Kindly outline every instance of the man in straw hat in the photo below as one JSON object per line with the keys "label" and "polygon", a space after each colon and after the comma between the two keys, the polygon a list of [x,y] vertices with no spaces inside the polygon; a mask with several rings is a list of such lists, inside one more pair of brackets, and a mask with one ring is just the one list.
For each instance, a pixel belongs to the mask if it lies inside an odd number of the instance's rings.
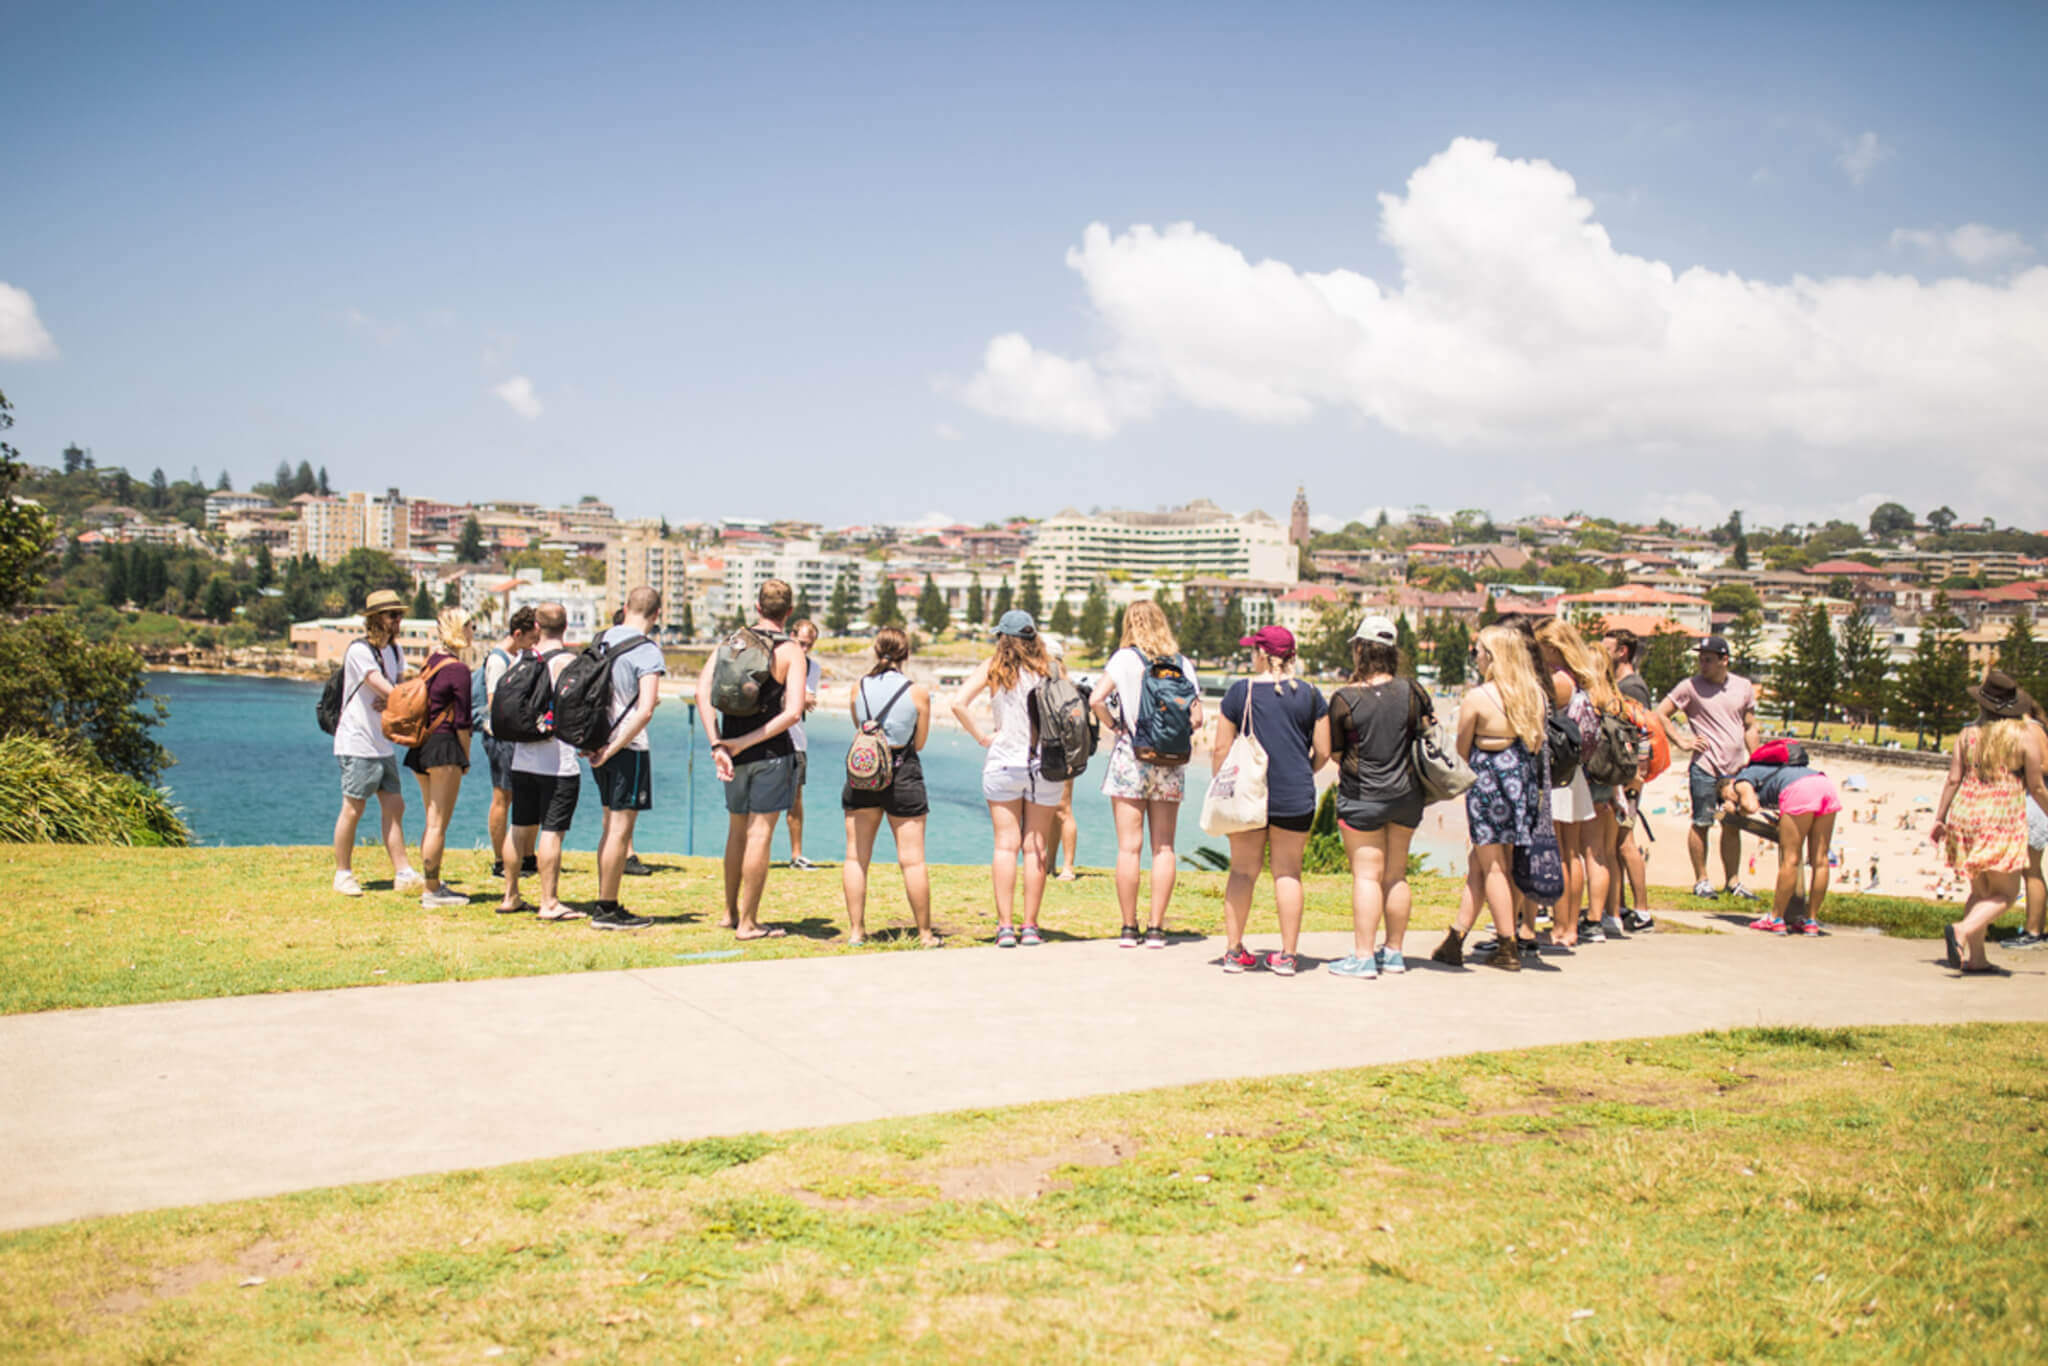
{"label": "man in straw hat", "polygon": [[403,830],[404,803],[395,746],[383,734],[379,715],[393,686],[404,677],[404,659],[397,642],[406,607],[396,592],[382,588],[368,595],[363,612],[365,636],[346,647],[343,660],[343,703],[333,736],[333,751],[340,769],[342,804],[334,829],[334,891],[347,896],[361,896],[362,889],[352,870],[352,856],[359,822],[371,795],[379,800],[382,840],[392,862],[395,889],[412,895],[423,891],[424,879],[409,865]]}

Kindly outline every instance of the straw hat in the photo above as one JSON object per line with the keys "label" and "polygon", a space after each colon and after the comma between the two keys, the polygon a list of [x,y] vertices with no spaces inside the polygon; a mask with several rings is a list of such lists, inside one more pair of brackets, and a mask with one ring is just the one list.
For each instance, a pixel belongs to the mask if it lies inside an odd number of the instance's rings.
{"label": "straw hat", "polygon": [[367,617],[388,611],[396,611],[402,615],[406,609],[406,603],[395,591],[388,589],[375,590],[367,596],[363,609],[363,615]]}

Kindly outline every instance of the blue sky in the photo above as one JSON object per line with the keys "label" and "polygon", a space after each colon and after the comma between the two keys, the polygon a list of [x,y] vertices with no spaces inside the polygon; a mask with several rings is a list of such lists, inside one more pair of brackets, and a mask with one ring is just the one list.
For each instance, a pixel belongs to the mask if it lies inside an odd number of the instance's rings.
{"label": "blue sky", "polygon": [[[978,13],[962,7],[359,7],[321,17],[290,7],[12,6],[0,104],[7,144],[0,272],[0,383],[18,408],[17,446],[41,462],[75,439],[105,463],[261,479],[281,458],[327,465],[337,483],[447,497],[608,498],[627,512],[907,520],[1213,499],[1282,513],[1299,479],[1322,516],[1392,505],[1775,516],[1856,515],[1879,497],[2035,518],[2048,400],[2021,392],[2048,348],[2048,179],[2040,152],[2048,13],[2037,6],[1731,6],[1045,6]],[[1393,320],[1309,278],[1349,271],[1390,294],[1421,272]],[[1573,190],[1621,256],[1670,265],[1662,275],[1574,246]],[[1734,283],[1665,298],[1662,279],[1693,267]],[[1129,234],[1189,222],[1194,250]],[[1408,202],[1412,227],[1389,234],[1381,194]],[[1744,338],[1783,323],[1747,370]],[[1029,345],[999,364],[986,348],[1013,333]],[[1068,263],[1098,222],[1103,252]],[[1519,250],[1551,231],[1564,255]],[[1617,380],[1636,337],[1649,359]],[[1267,323],[1303,292],[1302,319]],[[1800,277],[1843,287],[1801,296]]]}

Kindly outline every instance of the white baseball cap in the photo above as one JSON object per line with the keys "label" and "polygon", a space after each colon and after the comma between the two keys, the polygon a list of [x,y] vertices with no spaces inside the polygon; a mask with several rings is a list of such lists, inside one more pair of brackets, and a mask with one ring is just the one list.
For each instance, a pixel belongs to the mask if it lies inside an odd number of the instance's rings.
{"label": "white baseball cap", "polygon": [[1389,645],[1397,644],[1398,632],[1394,622],[1382,615],[1365,617],[1351,636],[1351,640]]}

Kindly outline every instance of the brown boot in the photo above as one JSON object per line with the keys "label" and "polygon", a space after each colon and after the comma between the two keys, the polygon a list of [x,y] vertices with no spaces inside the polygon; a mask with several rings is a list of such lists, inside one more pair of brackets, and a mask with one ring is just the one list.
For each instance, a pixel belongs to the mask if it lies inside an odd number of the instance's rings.
{"label": "brown boot", "polygon": [[1518,972],[1522,970],[1521,953],[1520,948],[1513,936],[1503,936],[1495,950],[1491,960],[1492,966],[1510,972]]}
{"label": "brown boot", "polygon": [[1462,967],[1464,963],[1463,944],[1464,935],[1454,928],[1450,928],[1442,941],[1431,955],[1431,961],[1454,967]]}

